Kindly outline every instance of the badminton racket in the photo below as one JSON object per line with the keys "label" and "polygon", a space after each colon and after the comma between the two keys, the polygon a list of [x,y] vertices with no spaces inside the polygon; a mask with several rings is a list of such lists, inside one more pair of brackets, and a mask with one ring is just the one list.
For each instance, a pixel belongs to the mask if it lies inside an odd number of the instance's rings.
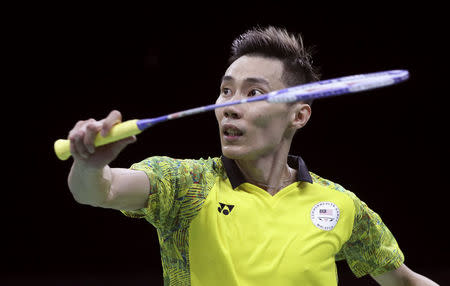
{"label": "badminton racket", "polygon": [[[266,101],[272,103],[285,103],[301,101],[306,101],[323,98],[364,91],[391,85],[407,80],[410,73],[406,70],[390,70],[386,71],[355,75],[331,79],[300,85],[270,92],[266,94],[218,104],[213,104],[190,109],[153,118],[129,120],[115,125],[107,136],[102,137],[99,133],[94,142],[95,146],[102,146],[140,133],[150,127],[162,122],[201,113],[228,106],[261,101]],[[60,139],[54,142],[54,149],[57,156],[60,160],[66,160],[71,156],[70,151],[70,141],[66,139]]]}

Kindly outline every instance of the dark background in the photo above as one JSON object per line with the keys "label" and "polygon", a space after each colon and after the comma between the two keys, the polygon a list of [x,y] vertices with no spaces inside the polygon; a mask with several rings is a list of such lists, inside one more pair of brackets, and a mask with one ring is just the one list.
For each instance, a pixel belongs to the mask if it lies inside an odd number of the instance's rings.
{"label": "dark background", "polygon": [[[314,63],[320,66],[324,79],[347,75],[394,69],[409,69],[410,81],[392,87],[314,102],[312,119],[296,138],[291,152],[303,156],[310,170],[339,183],[356,194],[381,216],[398,241],[406,257],[406,266],[443,284],[449,281],[444,270],[449,270],[448,221],[448,181],[444,154],[448,148],[445,91],[440,85],[444,76],[444,22],[441,12],[443,8],[432,5],[394,7],[391,3],[379,3],[362,6],[338,6],[273,3],[249,5],[226,3],[181,6],[172,2],[149,7],[44,5],[19,7],[6,25],[5,44],[11,49],[4,57],[8,64],[6,81],[12,88],[5,93],[3,111],[9,118],[4,137],[4,182],[3,193],[1,285],[162,285],[162,272],[156,230],[145,221],[126,218],[120,212],[76,204],[65,182],[71,163],[58,161],[52,151],[54,140],[65,137],[77,120],[92,118],[101,119],[113,109],[121,110],[124,119],[153,117],[189,108],[213,103],[218,95],[219,81],[227,66],[226,62],[232,40],[247,29],[257,25],[277,25],[302,34],[306,45],[315,47]],[[111,166],[126,167],[151,155],[164,155],[180,158],[196,158],[220,155],[220,146],[214,114],[208,113],[161,124],[138,136],[138,142],[128,147]],[[370,278],[355,279],[345,263],[338,263],[341,285],[376,285]]]}

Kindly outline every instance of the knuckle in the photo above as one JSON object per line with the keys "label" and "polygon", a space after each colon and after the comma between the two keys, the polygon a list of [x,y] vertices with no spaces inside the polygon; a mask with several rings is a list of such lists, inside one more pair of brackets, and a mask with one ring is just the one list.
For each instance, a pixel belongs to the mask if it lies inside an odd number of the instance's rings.
{"label": "knuckle", "polygon": [[96,120],[92,118],[90,118],[86,120],[81,120],[77,121],[77,123],[75,125],[76,127],[83,126],[90,123],[96,122]]}
{"label": "knuckle", "polygon": [[76,122],[74,129],[78,128],[83,125],[85,121],[84,120],[80,120]]}
{"label": "knuckle", "polygon": [[74,133],[72,132],[70,132],[68,136],[68,140],[73,141],[77,138],[76,137]]}
{"label": "knuckle", "polygon": [[80,129],[80,131],[79,129],[76,133],[75,131],[75,135],[76,139],[80,139],[84,137],[85,133],[84,131]]}
{"label": "knuckle", "polygon": [[122,114],[117,110],[113,110],[111,111],[109,116],[115,118],[113,119],[118,119],[116,118],[120,119],[122,118]]}
{"label": "knuckle", "polygon": [[86,129],[90,130],[91,131],[95,131],[97,128],[97,124],[95,122],[91,122],[86,125]]}
{"label": "knuckle", "polygon": [[80,130],[72,130],[69,134],[69,139],[74,141],[75,140],[79,139],[81,134],[80,135]]}

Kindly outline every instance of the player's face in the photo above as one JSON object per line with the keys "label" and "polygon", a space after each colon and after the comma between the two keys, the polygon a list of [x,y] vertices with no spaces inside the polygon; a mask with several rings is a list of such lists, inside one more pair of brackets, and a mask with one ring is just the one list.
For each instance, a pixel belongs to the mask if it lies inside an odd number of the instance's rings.
{"label": "player's face", "polygon": [[[225,156],[234,159],[253,159],[273,153],[284,144],[289,144],[295,131],[291,124],[292,110],[288,104],[275,104],[261,101],[253,103],[237,105],[216,109],[215,112],[219,127],[222,151]],[[243,56],[231,64],[224,74],[220,89],[220,94],[216,103],[238,100],[248,97],[257,96],[286,87],[282,80],[283,66],[281,61],[275,59],[252,56]]]}

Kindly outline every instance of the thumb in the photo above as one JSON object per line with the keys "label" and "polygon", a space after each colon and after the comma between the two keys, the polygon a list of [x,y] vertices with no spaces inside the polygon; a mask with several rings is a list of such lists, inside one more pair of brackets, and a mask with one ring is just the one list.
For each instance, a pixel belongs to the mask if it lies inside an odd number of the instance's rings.
{"label": "thumb", "polygon": [[114,153],[118,154],[119,153],[128,145],[137,141],[137,140],[136,136],[132,136],[128,137],[113,143],[110,144],[114,146],[110,146],[114,149]]}
{"label": "thumb", "polygon": [[136,136],[132,136],[125,138],[116,142],[115,144],[117,144],[117,145],[122,147],[123,148],[132,143],[136,142],[137,140]]}

